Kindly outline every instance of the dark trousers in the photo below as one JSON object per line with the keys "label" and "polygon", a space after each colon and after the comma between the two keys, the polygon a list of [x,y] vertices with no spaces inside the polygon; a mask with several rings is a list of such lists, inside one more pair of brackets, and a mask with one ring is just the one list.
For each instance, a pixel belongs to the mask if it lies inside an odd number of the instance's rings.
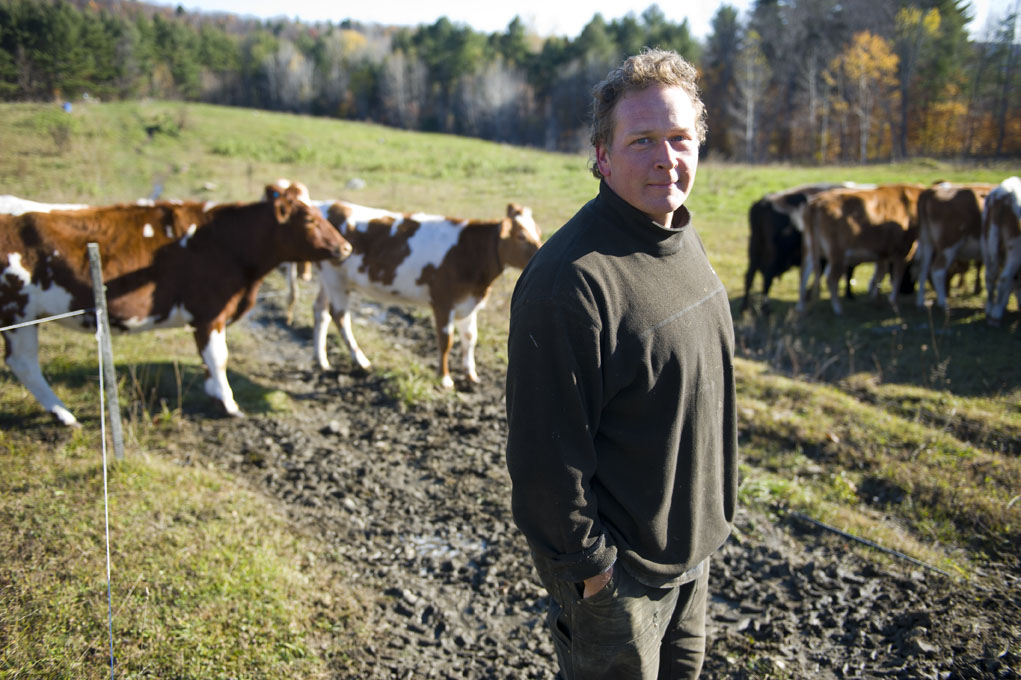
{"label": "dark trousers", "polygon": [[536,560],[537,571],[544,586],[550,594],[547,624],[552,635],[560,668],[560,677],[566,680],[676,680],[697,678],[702,668],[705,650],[705,625],[709,564],[706,560],[701,576],[690,582],[671,588],[651,588],[637,581],[619,564],[615,566],[612,578],[604,589],[590,598],[582,599],[579,585],[553,578],[540,560]]}

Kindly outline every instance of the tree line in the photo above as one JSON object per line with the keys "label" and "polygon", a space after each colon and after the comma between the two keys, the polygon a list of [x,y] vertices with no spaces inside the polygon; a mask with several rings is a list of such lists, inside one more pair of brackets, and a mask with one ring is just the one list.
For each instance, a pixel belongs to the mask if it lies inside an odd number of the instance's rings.
{"label": "tree line", "polygon": [[704,151],[712,156],[747,162],[874,162],[915,156],[960,157],[1017,156],[1021,151],[1021,82],[1018,18],[1021,1],[982,40],[973,40],[966,29],[973,12],[968,0],[757,0],[744,18],[726,3],[717,10],[705,42],[693,38],[687,20],[671,23],[655,3],[640,14],[607,21],[596,13],[577,37],[539,37],[516,16],[504,31],[487,34],[442,17],[431,25],[396,27],[345,21],[308,23],[281,18],[266,21],[220,13],[199,13],[127,0],[0,0],[0,101],[151,98],[205,102],[377,122],[412,130],[444,132],[555,150],[576,151],[587,147],[586,119],[590,88],[625,57],[647,46],[674,49],[699,67],[709,118],[709,136]]}

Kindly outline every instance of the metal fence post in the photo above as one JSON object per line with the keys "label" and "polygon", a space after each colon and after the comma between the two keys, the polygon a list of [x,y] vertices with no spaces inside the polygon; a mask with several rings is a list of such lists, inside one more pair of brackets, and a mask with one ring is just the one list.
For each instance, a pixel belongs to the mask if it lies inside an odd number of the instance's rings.
{"label": "metal fence post", "polygon": [[116,460],[124,460],[124,451],[123,434],[116,376],[114,366],[109,320],[107,310],[107,302],[102,277],[102,269],[98,243],[87,243],[97,316],[97,324],[102,324],[99,328],[100,347],[103,364],[103,375],[108,405],[109,420],[115,456]]}

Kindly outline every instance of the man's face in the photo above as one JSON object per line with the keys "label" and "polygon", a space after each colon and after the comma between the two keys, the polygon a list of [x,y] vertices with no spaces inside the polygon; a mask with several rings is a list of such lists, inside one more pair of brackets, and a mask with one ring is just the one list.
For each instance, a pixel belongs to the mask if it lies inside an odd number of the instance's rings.
{"label": "man's face", "polygon": [[611,143],[596,147],[596,163],[605,181],[620,197],[658,223],[670,227],[673,214],[686,200],[691,190],[697,169],[698,153],[695,113],[690,97],[679,87],[655,85],[642,90],[629,92],[617,104],[613,113],[615,121]]}

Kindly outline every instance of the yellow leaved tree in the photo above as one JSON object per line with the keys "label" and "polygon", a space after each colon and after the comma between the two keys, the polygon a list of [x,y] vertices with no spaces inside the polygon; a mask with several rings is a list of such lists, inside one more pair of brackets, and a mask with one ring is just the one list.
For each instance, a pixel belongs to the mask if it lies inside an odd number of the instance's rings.
{"label": "yellow leaved tree", "polygon": [[874,129],[879,132],[886,132],[873,145],[878,153],[891,142],[890,121],[896,108],[896,101],[899,97],[897,74],[899,59],[885,39],[868,31],[864,31],[855,35],[850,45],[830,63],[830,70],[843,76],[835,81],[844,85],[835,95],[842,98],[857,120],[859,144],[859,160],[863,163],[868,159],[871,135]]}

